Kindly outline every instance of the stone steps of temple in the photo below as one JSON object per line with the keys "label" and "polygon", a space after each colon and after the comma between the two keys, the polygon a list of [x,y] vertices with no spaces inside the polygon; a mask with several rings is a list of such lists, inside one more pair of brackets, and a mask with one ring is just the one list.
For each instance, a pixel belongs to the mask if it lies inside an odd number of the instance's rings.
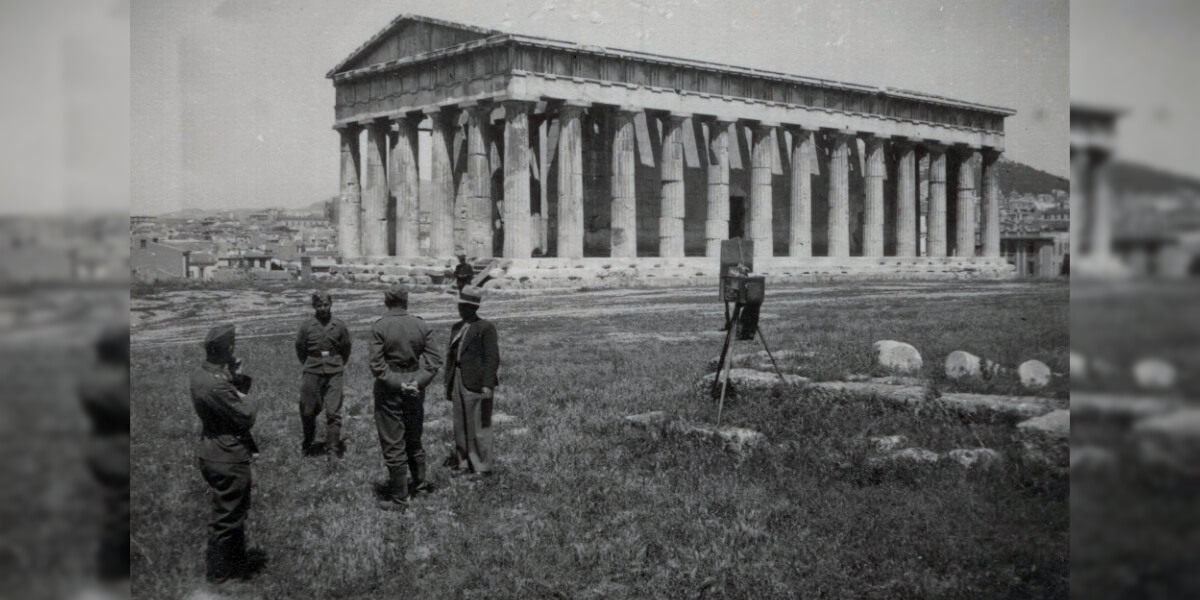
{"label": "stone steps of temple", "polygon": [[[695,286],[716,286],[719,266],[717,259],[703,257],[618,259],[601,257],[576,259],[543,258],[531,259],[491,259],[488,265],[479,265],[492,276],[486,287],[498,289],[526,289],[562,287]],[[1015,277],[1015,269],[1002,258],[855,257],[845,258],[817,257],[802,259],[772,257],[755,259],[755,272],[766,276],[769,283],[801,282],[817,280],[1006,279]],[[332,267],[329,276],[357,282],[404,283],[441,283],[452,278],[453,261],[427,258],[374,257]]]}

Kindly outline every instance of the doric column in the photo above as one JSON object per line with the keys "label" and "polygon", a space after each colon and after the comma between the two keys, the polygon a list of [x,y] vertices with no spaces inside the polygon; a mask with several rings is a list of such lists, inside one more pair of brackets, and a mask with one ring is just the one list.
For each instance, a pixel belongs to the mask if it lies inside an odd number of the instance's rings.
{"label": "doric column", "polygon": [[429,254],[433,257],[448,257],[453,255],[454,249],[453,229],[454,225],[454,185],[453,164],[450,154],[453,142],[452,138],[458,115],[455,109],[447,108],[425,110],[431,120],[431,166],[430,181],[431,189],[428,198],[430,209],[430,234]]}
{"label": "doric column", "polygon": [[397,129],[391,150],[390,161],[389,183],[392,194],[396,199],[395,253],[398,257],[414,257],[419,255],[419,236],[418,231],[419,205],[418,140],[418,124],[421,116],[402,116],[393,119]]}
{"label": "doric column", "polygon": [[929,198],[927,220],[927,255],[931,257],[946,257],[947,248],[946,197],[946,146],[936,143],[926,142],[930,158],[929,177]]}
{"label": "doric column", "polygon": [[1112,192],[1109,179],[1109,168],[1110,162],[1108,152],[1104,150],[1093,150],[1089,178],[1089,186],[1092,206],[1089,237],[1090,241],[1089,253],[1093,256],[1104,258],[1108,257],[1112,254],[1111,241],[1111,231],[1112,227],[1111,204]]}
{"label": "doric column", "polygon": [[557,217],[558,247],[557,256],[561,258],[582,258],[583,254],[584,212],[583,208],[582,135],[580,119],[585,106],[565,104],[559,108],[560,132],[558,146],[559,161],[558,180],[558,213]]}
{"label": "doric column", "polygon": [[1000,257],[1000,192],[998,180],[998,162],[1001,155],[1000,150],[988,149],[982,153],[982,184],[983,210],[982,237],[983,257]]}
{"label": "doric column", "polygon": [[632,107],[619,107],[613,113],[613,128],[611,178],[611,256],[618,258],[635,258],[637,254],[636,183],[636,143],[635,116],[642,110]]}
{"label": "doric column", "polygon": [[664,125],[660,163],[661,167],[661,202],[659,236],[660,240],[659,256],[664,257],[684,257],[684,227],[685,209],[684,186],[684,155],[682,139],[682,124],[690,115],[678,114],[667,114],[662,121]]}
{"label": "doric column", "polygon": [[366,256],[386,256],[388,252],[387,211],[388,203],[388,185],[386,176],[385,161],[388,138],[388,124],[386,120],[378,119],[365,124],[367,135],[365,181],[362,200],[362,253]]}
{"label": "doric column", "polygon": [[533,107],[532,103],[523,101],[508,101],[504,103],[505,113],[504,138],[504,243],[503,258],[530,258],[532,247],[530,219],[529,130],[529,112]]}
{"label": "doric column", "polygon": [[356,125],[345,125],[338,128],[340,139],[340,194],[338,210],[338,248],[342,259],[353,259],[361,256],[360,212],[361,208],[359,133],[362,129]]}
{"label": "doric column", "polygon": [[812,166],[816,158],[814,131],[801,128],[792,128],[791,181],[791,212],[789,256],[795,258],[810,258],[812,254],[812,191],[811,184]]}
{"label": "doric column", "polygon": [[729,157],[730,137],[729,133],[731,120],[716,119],[708,121],[710,142],[707,176],[707,197],[705,231],[706,248],[705,255],[711,258],[720,256],[721,241],[727,240],[729,232],[729,182],[730,176]]}
{"label": "doric column", "polygon": [[752,127],[751,177],[750,202],[750,239],[753,243],[755,258],[773,256],[773,203],[771,159],[772,155],[772,132],[776,125],[771,123],[759,122]]}
{"label": "doric column", "polygon": [[849,168],[848,161],[850,153],[849,144],[854,140],[853,133],[835,132],[830,135],[832,146],[829,164],[829,201],[828,224],[828,257],[849,257]]}
{"label": "doric column", "polygon": [[466,182],[468,186],[464,245],[464,249],[468,256],[481,257],[493,257],[493,240],[490,160],[488,146],[488,131],[490,127],[490,115],[494,107],[489,104],[473,103],[466,106],[468,113],[467,140],[467,163]]}
{"label": "doric column", "polygon": [[1084,149],[1072,146],[1070,155],[1071,159],[1071,180],[1070,199],[1069,232],[1070,239],[1069,244],[1073,270],[1081,256],[1080,251],[1083,245],[1086,230],[1085,225],[1087,221],[1086,201],[1089,153]]}
{"label": "doric column", "polygon": [[957,171],[956,239],[956,257],[975,257],[975,197],[974,158],[976,151],[969,148],[963,148],[955,152]]}
{"label": "doric column", "polygon": [[896,191],[897,195],[897,216],[896,223],[897,257],[915,257],[917,253],[916,229],[917,225],[916,173],[917,165],[915,147],[910,141],[894,141],[898,154]]}
{"label": "doric column", "polygon": [[884,256],[884,181],[886,176],[883,138],[868,133],[865,137],[866,149],[866,195],[864,209],[863,256],[875,257]]}

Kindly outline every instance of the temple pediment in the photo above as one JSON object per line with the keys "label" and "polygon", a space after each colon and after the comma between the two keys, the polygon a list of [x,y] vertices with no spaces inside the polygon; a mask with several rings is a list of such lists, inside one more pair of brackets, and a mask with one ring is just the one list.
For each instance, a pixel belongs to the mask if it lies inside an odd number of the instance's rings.
{"label": "temple pediment", "polygon": [[502,32],[434,19],[417,15],[403,14],[394,19],[385,27],[370,38],[326,74],[326,78],[332,78],[337,74],[420,54],[495,35]]}

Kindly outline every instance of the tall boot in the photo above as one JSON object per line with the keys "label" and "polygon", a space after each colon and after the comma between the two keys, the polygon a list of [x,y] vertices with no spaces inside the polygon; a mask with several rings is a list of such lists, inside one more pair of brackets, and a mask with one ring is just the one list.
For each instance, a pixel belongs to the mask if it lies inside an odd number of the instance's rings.
{"label": "tall boot", "polygon": [[338,458],[342,458],[345,451],[345,445],[341,438],[341,420],[340,416],[327,420],[326,437],[326,449]]}
{"label": "tall boot", "polygon": [[315,416],[309,416],[301,415],[302,421],[303,436],[302,447],[302,453],[307,456],[313,454],[313,443],[315,435],[316,424],[316,420]]}
{"label": "tall boot", "polygon": [[210,537],[207,544],[206,555],[206,578],[209,583],[223,583],[229,580],[232,576],[232,567],[228,559],[227,545],[226,540],[217,540]]}
{"label": "tall boot", "polygon": [[403,513],[407,511],[408,504],[407,500],[408,494],[407,484],[408,474],[407,464],[402,466],[389,468],[389,483],[383,498],[379,500],[379,506],[382,510]]}
{"label": "tall boot", "polygon": [[409,460],[409,467],[412,474],[412,481],[408,488],[409,496],[415,496],[419,493],[430,493],[432,490],[427,481],[427,469],[424,453]]}

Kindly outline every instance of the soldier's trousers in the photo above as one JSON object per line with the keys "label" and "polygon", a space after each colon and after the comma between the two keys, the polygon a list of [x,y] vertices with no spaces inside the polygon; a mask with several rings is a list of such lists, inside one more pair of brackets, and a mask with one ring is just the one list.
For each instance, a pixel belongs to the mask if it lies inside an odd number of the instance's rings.
{"label": "soldier's trousers", "polygon": [[246,550],[244,524],[250,506],[251,492],[251,468],[249,462],[225,463],[198,459],[201,474],[212,490],[212,511],[208,529],[207,556],[207,575],[210,580],[219,581],[240,575],[246,569]]}
{"label": "soldier's trousers", "polygon": [[395,390],[377,379],[374,386],[375,418],[384,461],[389,471],[394,496],[400,499],[407,498],[407,477],[410,470],[415,483],[419,484],[425,480],[426,472],[425,454],[421,440],[423,430],[424,404],[424,390],[415,394]]}
{"label": "soldier's trousers", "polygon": [[343,400],[343,373],[326,375],[304,372],[300,392],[300,409],[304,438],[304,444],[306,448],[312,444],[317,415],[324,409],[327,424],[326,435],[326,447],[332,450],[340,444],[340,435],[342,423],[341,411]]}
{"label": "soldier's trousers", "polygon": [[129,523],[130,509],[129,435],[104,436],[94,444],[89,461],[89,466],[95,479],[102,487],[102,493],[105,511],[101,526],[101,536],[98,552],[98,574],[100,579],[106,581],[128,579],[130,568],[130,527]]}

